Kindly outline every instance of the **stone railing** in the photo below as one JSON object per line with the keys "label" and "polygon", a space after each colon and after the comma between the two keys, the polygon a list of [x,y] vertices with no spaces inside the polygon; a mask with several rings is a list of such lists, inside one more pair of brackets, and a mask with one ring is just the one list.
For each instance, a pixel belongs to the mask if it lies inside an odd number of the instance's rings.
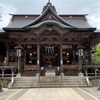
{"label": "stone railing", "polygon": [[12,78],[10,83],[8,84],[8,88],[11,89],[14,82],[14,78]]}

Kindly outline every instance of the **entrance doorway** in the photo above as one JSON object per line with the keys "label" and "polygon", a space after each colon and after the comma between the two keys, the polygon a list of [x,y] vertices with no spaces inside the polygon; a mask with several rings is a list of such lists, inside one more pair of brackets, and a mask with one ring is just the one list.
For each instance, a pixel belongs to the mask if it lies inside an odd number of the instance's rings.
{"label": "entrance doorway", "polygon": [[36,65],[37,63],[37,45],[29,44],[27,45],[26,46],[26,65]]}
{"label": "entrance doorway", "polygon": [[3,65],[4,63],[5,58],[6,54],[6,49],[7,49],[5,45],[1,42],[0,43],[0,65]]}
{"label": "entrance doorway", "polygon": [[39,47],[41,47],[40,50],[40,66],[45,68],[48,69],[54,69],[58,67],[59,65],[60,67],[60,45],[56,44],[48,45],[50,44],[46,45],[44,44]]}

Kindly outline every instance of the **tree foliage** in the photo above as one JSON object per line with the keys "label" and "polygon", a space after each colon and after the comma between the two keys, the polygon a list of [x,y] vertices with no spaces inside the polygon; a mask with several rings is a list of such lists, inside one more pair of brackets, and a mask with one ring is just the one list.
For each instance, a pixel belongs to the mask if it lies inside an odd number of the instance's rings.
{"label": "tree foliage", "polygon": [[98,64],[100,64],[100,43],[96,45],[94,51],[92,55],[93,63]]}

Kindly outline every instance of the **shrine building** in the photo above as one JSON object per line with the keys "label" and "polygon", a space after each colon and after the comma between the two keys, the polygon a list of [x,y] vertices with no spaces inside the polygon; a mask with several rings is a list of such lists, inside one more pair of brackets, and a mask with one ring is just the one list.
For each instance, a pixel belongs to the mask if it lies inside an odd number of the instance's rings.
{"label": "shrine building", "polygon": [[[10,14],[12,17],[7,27],[2,28],[2,30],[0,30],[0,73],[3,77],[5,73],[9,73],[8,74],[20,71],[21,75],[24,76],[32,75],[35,76],[38,72],[40,73],[42,69],[45,69],[46,73],[50,70],[54,70],[59,69],[60,73],[64,73],[65,75],[78,76],[78,75],[80,71],[85,75],[90,72],[91,73],[95,72],[96,69],[100,70],[100,67],[96,65],[93,65],[92,58],[92,48],[97,44],[100,42],[100,33],[95,27],[91,27],[86,18],[87,14],[63,14],[61,15],[57,14],[56,8],[52,5],[53,4],[49,2],[43,7],[42,12],[40,15],[32,14]],[[43,72],[42,75],[44,75]],[[61,74],[56,74],[59,75]]]}

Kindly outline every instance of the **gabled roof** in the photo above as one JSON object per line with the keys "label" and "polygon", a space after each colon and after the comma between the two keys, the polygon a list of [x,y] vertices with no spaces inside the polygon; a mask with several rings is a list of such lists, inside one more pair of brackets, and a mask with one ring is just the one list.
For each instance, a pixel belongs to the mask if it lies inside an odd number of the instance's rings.
{"label": "gabled roof", "polygon": [[27,27],[31,29],[36,29],[42,27],[44,25],[49,26],[47,27],[56,26],[62,29],[69,29],[73,27],[67,26],[61,23],[54,20],[47,20],[45,21],[44,21],[35,25]]}
{"label": "gabled roof", "polygon": [[43,25],[48,25],[48,24],[50,25],[51,23],[52,26],[55,25],[61,28],[66,29],[71,29],[71,28],[75,30],[73,31],[94,31],[96,28],[91,27],[88,22],[86,18],[86,14],[74,15],[76,14],[66,15],[58,15],[54,6],[53,7],[51,3],[47,3],[47,4],[48,5],[44,6],[43,11],[41,15],[20,15],[16,14],[12,15],[12,19],[10,21],[9,25],[6,27],[2,29],[11,31],[15,30],[16,32],[17,30],[19,31],[23,31],[23,30],[32,28],[35,29],[41,27]]}
{"label": "gabled roof", "polygon": [[46,4],[51,6],[47,6],[41,15],[38,17],[32,22],[25,26],[24,28],[27,27],[35,25],[41,22],[42,19],[47,15],[48,11],[51,12],[52,15],[61,23],[67,26],[73,27],[74,29],[74,26],[73,26],[68,23],[58,15],[57,14],[53,8],[52,10],[52,4],[50,3]]}

